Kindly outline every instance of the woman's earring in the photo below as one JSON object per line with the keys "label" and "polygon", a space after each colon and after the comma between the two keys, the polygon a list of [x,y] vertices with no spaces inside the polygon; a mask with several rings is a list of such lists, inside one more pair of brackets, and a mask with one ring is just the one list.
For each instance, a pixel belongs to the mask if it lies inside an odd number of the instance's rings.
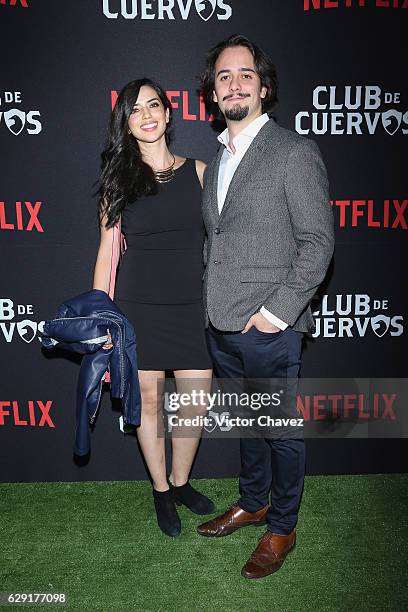
{"label": "woman's earring", "polygon": [[132,134],[131,133],[131,131],[129,128],[128,130],[128,135]]}

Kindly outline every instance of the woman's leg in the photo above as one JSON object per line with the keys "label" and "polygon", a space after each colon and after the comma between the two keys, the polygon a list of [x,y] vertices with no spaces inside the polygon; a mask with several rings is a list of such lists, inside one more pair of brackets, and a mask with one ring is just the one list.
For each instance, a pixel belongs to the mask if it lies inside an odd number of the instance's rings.
{"label": "woman's leg", "polygon": [[[178,426],[172,437],[172,470],[170,476],[170,480],[173,485],[177,487],[184,485],[188,480],[191,468],[201,436],[202,427]],[[178,415],[182,418],[192,418],[198,415],[205,415],[207,407],[206,394],[211,392],[212,370],[178,370],[173,372],[176,380],[177,394],[186,393],[193,397],[192,392],[196,391],[195,398],[199,400],[199,405],[182,406],[179,410]]]}
{"label": "woman's leg", "polygon": [[165,371],[156,371],[140,370],[138,372],[141,394],[142,407],[141,416],[141,424],[137,431],[139,442],[153,482],[153,488],[157,491],[165,491],[169,489],[166,477],[165,448],[165,442],[161,414],[163,402],[163,392],[157,387],[162,386],[161,381],[164,381]]}

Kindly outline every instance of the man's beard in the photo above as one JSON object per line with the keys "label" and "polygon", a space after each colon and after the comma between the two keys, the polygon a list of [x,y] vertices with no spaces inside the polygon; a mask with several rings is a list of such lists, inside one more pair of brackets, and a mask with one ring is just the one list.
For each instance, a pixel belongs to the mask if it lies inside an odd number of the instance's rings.
{"label": "man's beard", "polygon": [[249,106],[246,106],[242,107],[237,104],[230,108],[226,109],[225,112],[225,116],[228,120],[235,121],[240,121],[247,117],[247,116],[249,112]]}

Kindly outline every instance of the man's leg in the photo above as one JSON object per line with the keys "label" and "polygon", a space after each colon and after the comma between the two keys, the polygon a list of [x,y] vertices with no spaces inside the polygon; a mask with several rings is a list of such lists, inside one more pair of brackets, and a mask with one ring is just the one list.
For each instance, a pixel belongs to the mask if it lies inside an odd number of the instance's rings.
{"label": "man's leg", "polygon": [[234,338],[239,332],[224,332],[217,330],[210,325],[207,331],[207,342],[209,351],[214,364],[214,368],[218,378],[232,378],[241,379],[245,376],[244,371],[244,366],[240,350],[237,347]]}
{"label": "man's leg", "polygon": [[[248,439],[240,439],[241,465],[239,488],[240,495],[239,504],[241,508],[248,512],[255,512],[269,503],[269,495],[271,484],[270,478],[271,468],[270,448],[263,438],[256,437]],[[252,351],[257,350],[251,332],[247,334],[235,333],[224,333],[209,327],[208,336],[209,348],[218,378],[234,378],[241,381],[248,376],[245,367],[245,361],[252,345]],[[243,388],[238,384],[238,393]]]}
{"label": "man's leg", "polygon": [[[248,470],[242,470],[240,481],[241,497],[243,501],[242,507],[249,508],[246,504],[246,498],[254,499],[257,487],[264,495],[264,490],[259,481],[256,464],[266,465],[263,448],[260,443],[264,442],[268,448],[268,454],[271,462],[269,472],[264,474],[264,486],[269,483],[268,494],[271,489],[271,506],[266,516],[269,530],[279,534],[289,534],[295,527],[297,520],[297,514],[303,487],[305,460],[305,449],[304,440],[295,438],[282,439],[274,436],[273,433],[264,440],[257,438],[241,438],[241,456],[243,466],[248,466]],[[252,378],[288,379],[288,390],[293,389],[293,383],[298,377],[300,366],[302,334],[289,328],[276,334],[267,334],[253,330],[253,342],[247,342],[244,360],[246,376]],[[293,393],[285,408],[285,417],[296,418],[296,399]]]}
{"label": "man's leg", "polygon": [[296,525],[303,487],[305,467],[305,445],[303,439],[290,439],[288,440],[269,440],[271,445],[272,467],[271,506],[266,516],[268,530],[276,534],[287,535],[292,532]]}
{"label": "man's leg", "polygon": [[[266,439],[270,447],[272,467],[272,485],[271,506],[266,515],[268,529],[243,567],[241,573],[246,578],[261,578],[278,571],[284,562],[287,555],[293,548],[296,542],[295,526],[303,486],[305,453],[303,439],[293,437],[294,432],[279,432],[272,430]],[[269,338],[265,335],[255,331],[265,344],[267,351],[263,362],[255,363],[252,358],[247,365],[248,376],[279,378],[285,390],[285,404],[280,408],[286,417],[296,417],[296,380],[299,372],[302,334],[288,329]]]}
{"label": "man's leg", "polygon": [[[242,498],[222,515],[203,524],[198,527],[198,532],[204,536],[218,537],[228,535],[238,529],[247,525],[265,524],[265,515],[268,509],[268,500],[270,485],[270,480],[265,484],[264,474],[270,474],[270,450],[264,439],[257,438],[256,443],[256,459],[252,466],[248,464],[241,467],[241,473],[252,475],[248,479],[248,486],[245,497]],[[245,372],[242,355],[242,346],[244,342],[244,335],[239,333],[228,333],[209,328],[207,338],[210,353],[213,359],[215,372],[220,379],[231,379],[231,384],[223,385],[223,390],[231,392],[237,391],[239,394],[242,390],[241,382],[245,377]],[[248,456],[247,463],[253,460]],[[264,453],[258,453],[261,447]]]}

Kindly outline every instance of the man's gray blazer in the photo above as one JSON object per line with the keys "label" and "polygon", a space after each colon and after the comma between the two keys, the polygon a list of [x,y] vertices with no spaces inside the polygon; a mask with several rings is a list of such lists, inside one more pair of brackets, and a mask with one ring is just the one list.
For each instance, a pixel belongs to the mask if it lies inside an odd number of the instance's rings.
{"label": "man's gray blazer", "polygon": [[241,331],[249,318],[263,306],[294,329],[300,331],[311,331],[314,325],[309,303],[325,275],[332,256],[334,245],[333,217],[329,200],[327,173],[318,148],[314,142],[279,126],[270,119],[261,129],[246,152],[233,177],[220,216],[217,201],[218,170],[223,150],[223,145],[205,172],[203,198],[203,215],[207,233],[206,266],[204,277],[204,300],[208,317],[214,327],[224,331]]}

